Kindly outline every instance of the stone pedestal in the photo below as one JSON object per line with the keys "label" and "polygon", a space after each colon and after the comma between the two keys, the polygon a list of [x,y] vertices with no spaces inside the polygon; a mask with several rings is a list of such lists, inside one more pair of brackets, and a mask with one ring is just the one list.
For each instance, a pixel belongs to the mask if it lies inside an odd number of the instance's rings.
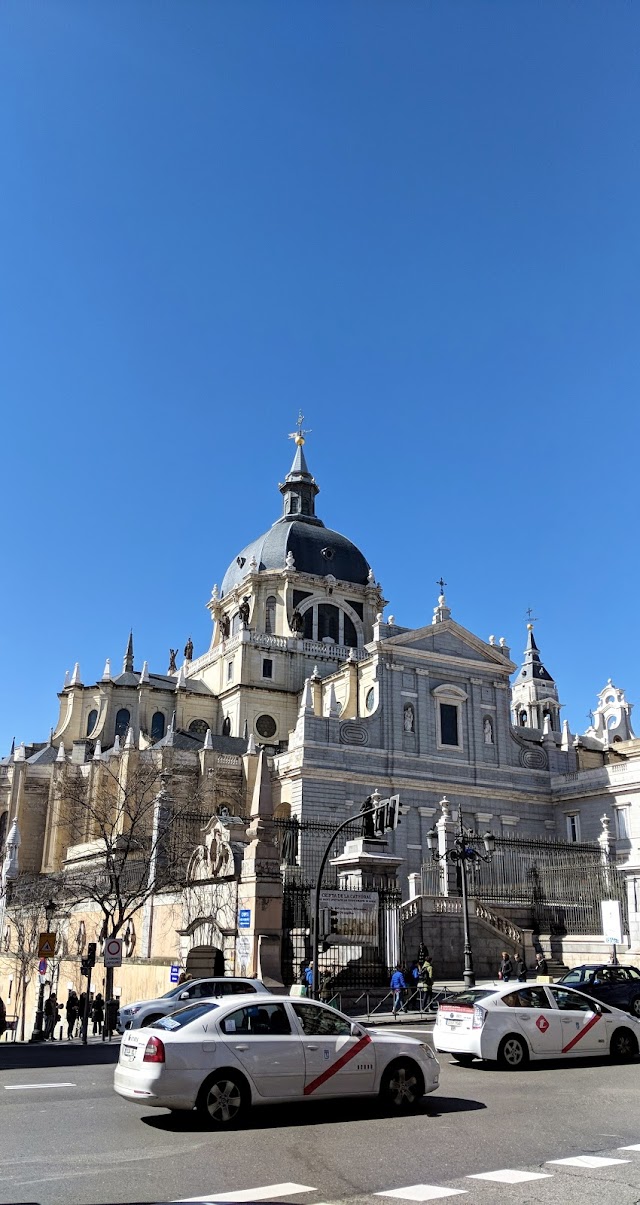
{"label": "stone pedestal", "polygon": [[[384,982],[390,968],[396,964],[400,957],[400,910],[401,902],[397,874],[402,858],[385,852],[386,842],[381,839],[360,837],[346,842],[343,853],[330,863],[338,869],[339,890],[379,892],[378,946],[341,947],[352,963],[357,962],[364,975],[369,977],[371,983]],[[334,953],[339,947],[331,947]]]}

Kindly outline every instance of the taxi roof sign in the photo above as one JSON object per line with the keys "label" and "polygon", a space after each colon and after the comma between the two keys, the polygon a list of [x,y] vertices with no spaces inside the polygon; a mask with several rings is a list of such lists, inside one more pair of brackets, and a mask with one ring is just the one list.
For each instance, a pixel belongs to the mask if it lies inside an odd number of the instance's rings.
{"label": "taxi roof sign", "polygon": [[47,932],[39,933],[38,952],[38,958],[45,958],[53,956],[55,951],[55,945],[56,937],[55,933]]}

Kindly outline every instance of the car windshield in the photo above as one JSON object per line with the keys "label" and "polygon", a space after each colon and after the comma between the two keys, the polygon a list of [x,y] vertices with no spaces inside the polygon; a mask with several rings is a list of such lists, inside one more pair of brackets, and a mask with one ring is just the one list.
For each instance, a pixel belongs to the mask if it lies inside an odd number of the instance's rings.
{"label": "car windshield", "polygon": [[450,997],[440,1005],[445,1008],[450,1005],[465,1005],[472,1007],[479,1001],[492,994],[496,990],[491,988],[485,989],[468,989],[458,993],[454,996]]}
{"label": "car windshield", "polygon": [[218,1009],[218,1005],[212,1002],[200,1002],[190,1004],[166,1017],[161,1018],[150,1028],[159,1029],[171,1032],[180,1029],[197,1020],[206,1014]]}

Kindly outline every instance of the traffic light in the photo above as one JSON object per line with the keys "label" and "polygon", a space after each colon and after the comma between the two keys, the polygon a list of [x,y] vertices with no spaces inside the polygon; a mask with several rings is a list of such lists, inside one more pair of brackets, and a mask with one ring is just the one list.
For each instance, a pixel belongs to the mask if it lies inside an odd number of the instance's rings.
{"label": "traffic light", "polygon": [[387,830],[395,830],[400,823],[400,798],[398,794],[390,797],[387,803]]}
{"label": "traffic light", "polygon": [[88,942],[86,961],[90,967],[94,967],[96,962],[96,955],[97,943],[93,942],[89,943]]}
{"label": "traffic light", "polygon": [[373,825],[376,836],[381,837],[387,832],[395,830],[400,822],[400,798],[398,794],[385,799],[380,799],[376,804],[376,809],[373,816]]}
{"label": "traffic light", "polygon": [[81,962],[81,974],[85,976],[89,977],[91,972],[91,964],[87,958],[83,958]]}

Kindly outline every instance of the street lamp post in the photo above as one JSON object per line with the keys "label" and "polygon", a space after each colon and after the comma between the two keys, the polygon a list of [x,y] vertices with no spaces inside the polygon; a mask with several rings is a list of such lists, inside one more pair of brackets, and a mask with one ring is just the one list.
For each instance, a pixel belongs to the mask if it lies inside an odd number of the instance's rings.
{"label": "street lamp post", "polygon": [[438,851],[438,832],[432,828],[427,834],[427,843],[433,862],[448,861],[460,867],[463,910],[464,940],[464,964],[463,977],[466,988],[476,985],[469,929],[468,894],[467,863],[475,863],[479,861],[490,863],[495,849],[495,838],[490,832],[485,833],[482,838],[485,850],[484,855],[471,843],[476,839],[470,830],[464,828],[461,807],[458,811],[459,827],[455,837],[453,847],[445,850],[441,855]]}
{"label": "street lamp post", "polygon": [[[37,1006],[34,1027],[30,1041],[37,1042],[44,1040],[43,1022],[44,1008],[44,976],[41,976],[41,981],[39,986]],[[47,933],[50,929],[50,925],[56,910],[55,903],[51,898],[44,907],[47,927]]]}

